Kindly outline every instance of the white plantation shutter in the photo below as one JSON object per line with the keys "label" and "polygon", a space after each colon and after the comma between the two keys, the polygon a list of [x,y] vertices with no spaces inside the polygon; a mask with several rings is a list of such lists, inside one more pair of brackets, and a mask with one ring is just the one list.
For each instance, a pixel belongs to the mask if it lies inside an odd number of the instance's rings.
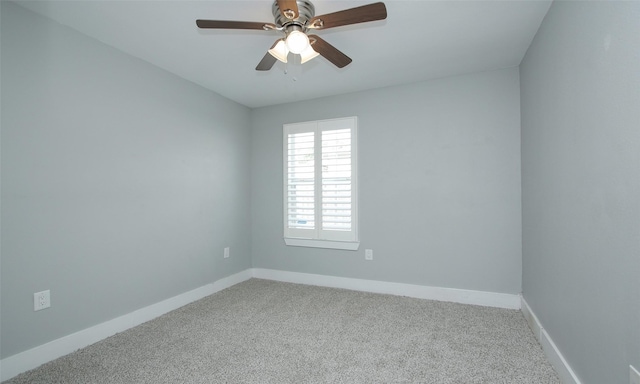
{"label": "white plantation shutter", "polygon": [[316,126],[302,124],[294,128],[286,136],[285,181],[286,185],[285,194],[285,227],[289,229],[290,235],[294,237],[309,237],[316,229],[315,220],[315,150],[315,133],[312,129]]}
{"label": "white plantation shutter", "polygon": [[[289,238],[336,242],[356,242],[357,238],[356,139],[357,118],[346,118],[284,125],[284,230],[285,240]],[[315,242],[313,246],[326,246]]]}

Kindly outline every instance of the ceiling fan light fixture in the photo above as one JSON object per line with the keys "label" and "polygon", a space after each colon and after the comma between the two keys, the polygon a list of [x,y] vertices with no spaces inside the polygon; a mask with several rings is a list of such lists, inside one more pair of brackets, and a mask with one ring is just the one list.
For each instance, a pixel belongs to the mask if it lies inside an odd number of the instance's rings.
{"label": "ceiling fan light fixture", "polygon": [[308,45],[306,49],[302,52],[300,53],[301,59],[301,64],[303,64],[312,59],[320,55],[319,54],[319,53],[314,50],[311,45]]}
{"label": "ceiling fan light fixture", "polygon": [[284,63],[287,63],[287,58],[289,51],[285,43],[286,42],[282,39],[278,41],[274,47],[268,50],[269,54],[270,54],[274,57],[280,61]]}
{"label": "ceiling fan light fixture", "polygon": [[292,30],[287,36],[286,41],[286,45],[289,51],[295,54],[300,54],[304,51],[309,47],[309,39],[307,35],[303,32],[296,30]]}

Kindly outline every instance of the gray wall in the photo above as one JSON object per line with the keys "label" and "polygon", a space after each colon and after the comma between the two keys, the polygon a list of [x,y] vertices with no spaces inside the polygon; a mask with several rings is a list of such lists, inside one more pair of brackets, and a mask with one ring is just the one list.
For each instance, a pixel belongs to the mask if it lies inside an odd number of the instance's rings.
{"label": "gray wall", "polygon": [[[2,311],[2,358],[212,282],[251,266],[249,237],[250,203],[250,110],[242,106],[15,5],[2,0],[2,151],[2,264],[1,287]],[[52,308],[33,312],[33,292],[51,289]],[[231,246],[231,259],[222,259],[223,246]]]}
{"label": "gray wall", "polygon": [[523,289],[525,298],[570,364],[585,383],[629,383],[629,363],[640,369],[640,217],[640,2],[575,2],[555,1],[521,64],[523,198]]}
{"label": "gray wall", "polygon": [[[508,293],[521,293],[521,212],[519,80],[517,67],[503,70],[351,94],[252,110],[252,250],[254,267],[425,285]],[[343,251],[285,246],[283,240],[282,195],[282,124],[347,116],[359,117],[360,251]],[[364,248],[374,249],[374,261],[364,261]]]}

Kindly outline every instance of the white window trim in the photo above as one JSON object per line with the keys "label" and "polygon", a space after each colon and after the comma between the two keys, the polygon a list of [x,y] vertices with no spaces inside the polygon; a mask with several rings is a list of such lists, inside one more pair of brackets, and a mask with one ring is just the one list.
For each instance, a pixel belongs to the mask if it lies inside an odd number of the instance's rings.
{"label": "white window trim", "polygon": [[[284,241],[287,246],[293,246],[332,249],[349,250],[355,251],[359,249],[358,222],[358,161],[357,116],[344,118],[332,119],[290,124],[284,124],[283,129],[283,216]],[[331,240],[316,238],[308,238],[303,236],[291,236],[291,230],[287,227],[288,203],[287,186],[288,180],[287,173],[288,159],[287,155],[288,143],[288,137],[287,133],[298,130],[307,131],[311,125],[315,125],[316,129],[322,123],[328,123],[342,121],[351,119],[351,153],[352,175],[351,183],[352,193],[352,226],[353,240],[344,241],[338,240]],[[315,165],[320,166],[319,160]]]}
{"label": "white window trim", "polygon": [[360,242],[358,241],[338,241],[322,240],[310,239],[294,238],[290,238],[284,237],[285,245],[290,246],[306,247],[317,248],[332,249],[349,250],[354,251],[358,250]]}

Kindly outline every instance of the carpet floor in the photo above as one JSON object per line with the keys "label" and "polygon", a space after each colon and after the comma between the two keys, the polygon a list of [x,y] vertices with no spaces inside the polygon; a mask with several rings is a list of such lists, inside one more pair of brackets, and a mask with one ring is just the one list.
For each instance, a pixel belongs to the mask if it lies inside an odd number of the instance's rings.
{"label": "carpet floor", "polygon": [[251,279],[178,309],[158,318],[84,348],[8,380],[6,384],[43,383],[361,383],[560,383],[520,311],[425,300],[255,279]]}

